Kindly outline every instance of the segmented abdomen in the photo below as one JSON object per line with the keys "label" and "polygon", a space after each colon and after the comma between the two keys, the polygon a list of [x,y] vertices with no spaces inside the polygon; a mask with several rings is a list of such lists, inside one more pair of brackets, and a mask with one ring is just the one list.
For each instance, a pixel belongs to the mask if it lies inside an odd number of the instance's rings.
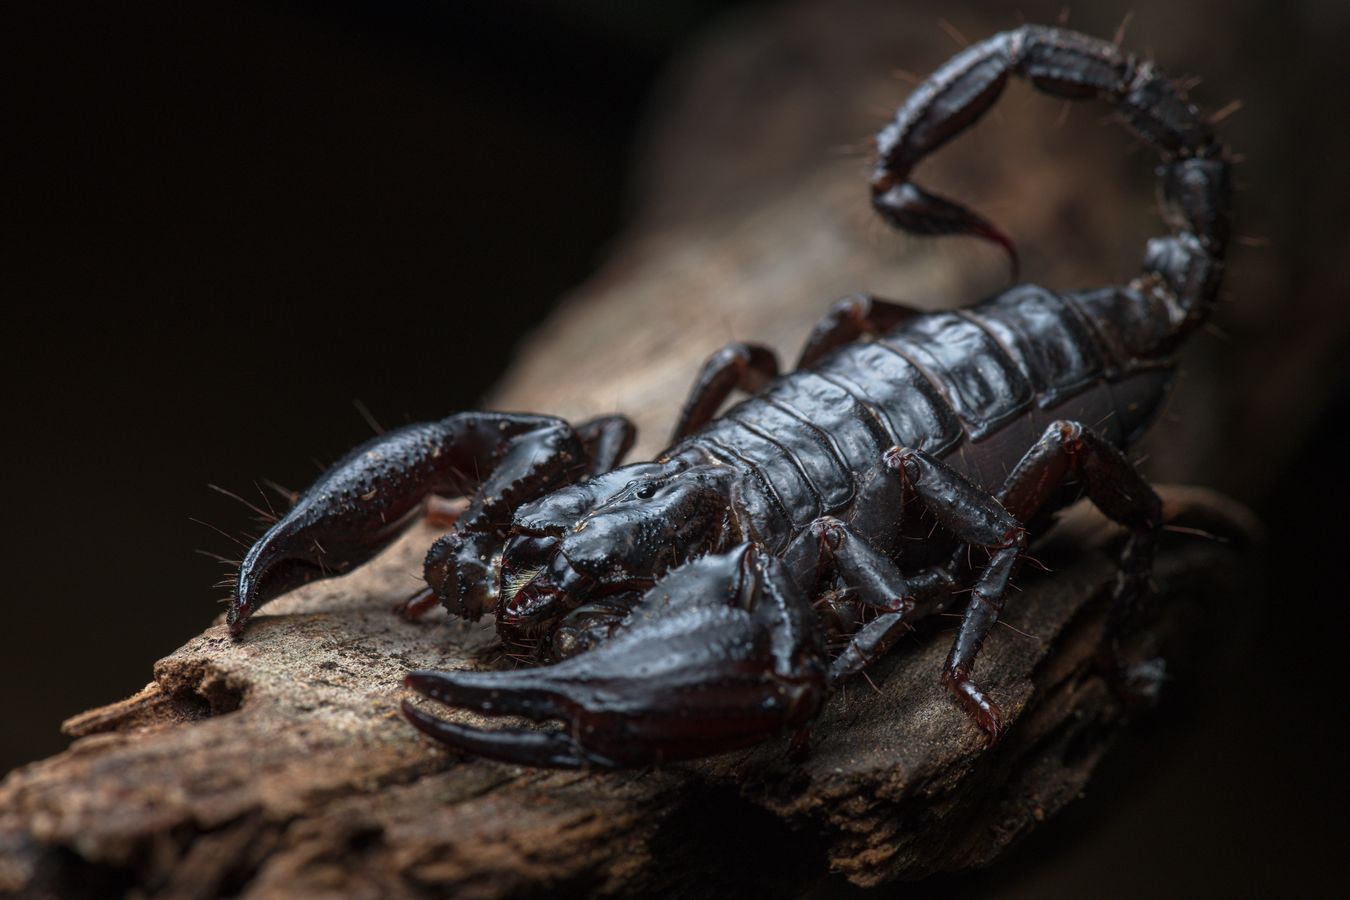
{"label": "segmented abdomen", "polygon": [[922,449],[942,458],[991,491],[999,488],[1006,475],[1052,420],[1069,418],[1093,426],[1118,447],[1128,445],[1150,421],[1171,377],[1170,368],[1119,359],[1103,328],[1073,296],[1025,284],[969,309],[918,316],[875,340],[847,345],[812,367],[777,379],[758,395],[730,409],[692,438],[701,449],[747,471],[756,488],[746,500],[754,518],[782,541],[820,515],[845,512],[861,481],[892,445]]}

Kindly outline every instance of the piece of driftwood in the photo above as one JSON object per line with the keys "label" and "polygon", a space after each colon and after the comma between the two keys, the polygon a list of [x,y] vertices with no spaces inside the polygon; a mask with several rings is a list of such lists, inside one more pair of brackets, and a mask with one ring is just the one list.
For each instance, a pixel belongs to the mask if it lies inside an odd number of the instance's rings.
{"label": "piece of driftwood", "polygon": [[[57,757],[15,771],[0,788],[0,889],[85,895],[132,888],[149,895],[202,896],[239,891],[258,896],[310,896],[327,891],[370,896],[413,896],[427,891],[491,898],[547,888],[579,892],[674,891],[752,877],[762,885],[799,886],[832,870],[861,885],[984,864],[1078,794],[1124,718],[1124,708],[1094,667],[1115,531],[1081,506],[1033,553],[1056,572],[1026,578],[980,662],[981,677],[1017,723],[1003,743],[991,751],[937,683],[951,628],[941,620],[898,648],[872,675],[835,697],[815,728],[809,758],[797,764],[786,756],[787,739],[711,760],[622,773],[546,772],[452,755],[418,736],[396,713],[402,674],[411,668],[475,666],[493,638],[490,629],[437,620],[409,625],[388,610],[407,589],[433,531],[421,526],[363,571],[298,591],[270,606],[239,643],[219,623],[155,665],[155,680],[133,698],[72,718],[64,727],[77,741]],[[1194,489],[1168,489],[1169,519],[1225,537],[1228,544],[1190,534],[1170,536],[1159,560],[1157,616],[1131,647],[1131,655],[1185,657],[1198,621],[1238,595],[1244,575],[1241,550],[1254,531],[1246,513],[1227,500]]]}
{"label": "piece of driftwood", "polygon": [[[404,671],[480,664],[492,632],[435,618],[413,626],[388,612],[408,592],[434,532],[420,526],[365,570],[298,591],[268,607],[239,644],[218,623],[154,666],[154,680],[137,696],[69,720],[70,750],[11,773],[0,787],[0,890],[71,894],[315,896],[501,896],[539,891],[717,893],[737,884],[797,893],[832,871],[861,886],[984,864],[1078,795],[1127,713],[1094,667],[1105,590],[1114,576],[1111,530],[1083,509],[1032,553],[1055,574],[1027,572],[977,670],[1017,724],[992,752],[937,684],[951,620],[933,622],[871,673],[834,699],[818,723],[806,761],[787,760],[785,739],[717,759],[628,773],[551,773],[456,757],[420,738],[396,713]],[[733,336],[775,344],[787,359],[831,299],[861,288],[932,307],[956,302],[998,282],[998,260],[972,248],[930,254],[885,238],[867,215],[862,159],[827,157],[820,147],[857,140],[876,126],[876,106],[892,106],[904,89],[885,74],[898,65],[923,70],[950,50],[879,4],[862,28],[807,4],[780,26],[733,29],[691,64],[654,133],[645,214],[611,261],[526,347],[492,405],[580,416],[623,410],[644,426],[638,454],[661,445],[689,380],[702,358]],[[963,197],[1001,196],[997,219],[1017,236],[1038,276],[1055,285],[1110,281],[1141,244],[1117,226],[1140,187],[1101,163],[1118,149],[1119,135],[1080,121],[1053,131],[1054,108],[999,124],[1012,152],[976,153],[960,145],[927,168],[935,184]],[[1159,557],[1157,613],[1129,650],[1134,655],[1189,659],[1199,621],[1241,590],[1254,528],[1243,509],[1213,494],[1175,488],[1166,494],[1172,520],[1226,537],[1227,544],[1190,534],[1170,534]],[[1187,386],[1193,402],[1211,386],[1202,373]],[[1042,152],[1050,142],[1075,154]]]}

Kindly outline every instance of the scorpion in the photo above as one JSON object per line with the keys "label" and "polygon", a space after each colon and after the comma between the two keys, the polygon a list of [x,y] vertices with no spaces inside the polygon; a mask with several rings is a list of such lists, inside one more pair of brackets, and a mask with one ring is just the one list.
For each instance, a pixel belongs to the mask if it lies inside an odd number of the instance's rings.
{"label": "scorpion", "polygon": [[[940,680],[992,745],[1008,727],[999,704],[973,677],[976,657],[999,616],[1028,541],[1047,527],[1054,513],[1082,495],[1127,530],[1111,595],[1107,648],[1147,593],[1162,516],[1160,498],[1123,453],[1154,420],[1175,376],[1175,351],[1215,307],[1229,230],[1230,162],[1209,121],[1157,67],[1109,42],[1061,28],[1026,25],[968,46],[917,87],[878,136],[870,203],[882,220],[905,233],[982,237],[1017,258],[1011,239],[980,215],[911,181],[914,167],[989,111],[1013,75],[1054,98],[1105,100],[1139,140],[1159,154],[1160,206],[1170,233],[1148,240],[1140,274],[1125,284],[1062,293],[1024,282],[960,311],[928,312],[863,294],[838,301],[809,334],[795,369],[783,374],[772,349],[738,341],[711,355],[696,377],[668,448],[653,461],[620,465],[636,436],[631,421],[615,414],[576,424],[545,415],[470,411],[384,433],[351,451],[321,476],[247,552],[226,616],[236,639],[255,610],[301,584],[343,573],[369,560],[423,513],[430,495],[461,498],[462,512],[426,554],[423,587],[402,609],[415,617],[439,604],[468,621],[492,613],[502,645],[527,650],[539,666],[487,671],[414,671],[404,681],[414,692],[450,707],[563,727],[483,727],[440,719],[405,699],[402,710],[412,725],[447,746],[497,760],[544,767],[624,767],[700,757],[756,744],[787,731],[802,737],[837,687],[883,656],[899,637],[969,594]],[[736,390],[751,395],[718,415]]]}

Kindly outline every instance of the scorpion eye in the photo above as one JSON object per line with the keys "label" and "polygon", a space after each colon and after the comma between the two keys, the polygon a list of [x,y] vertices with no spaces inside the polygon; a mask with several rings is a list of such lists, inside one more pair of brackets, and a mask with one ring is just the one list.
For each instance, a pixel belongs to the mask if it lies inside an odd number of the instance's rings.
{"label": "scorpion eye", "polygon": [[635,496],[639,499],[645,500],[653,497],[657,490],[657,485],[652,483],[648,483],[637,489]]}

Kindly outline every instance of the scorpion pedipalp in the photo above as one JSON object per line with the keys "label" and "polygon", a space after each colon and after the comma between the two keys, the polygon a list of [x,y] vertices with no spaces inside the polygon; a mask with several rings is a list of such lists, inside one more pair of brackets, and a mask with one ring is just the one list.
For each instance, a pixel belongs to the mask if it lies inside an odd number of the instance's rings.
{"label": "scorpion pedipalp", "polygon": [[[232,632],[239,637],[252,614],[272,599],[306,582],[346,572],[369,560],[401,534],[422,511],[429,495],[472,496],[456,523],[456,528],[475,549],[501,539],[498,519],[509,518],[509,507],[579,479],[593,463],[586,453],[586,440],[612,458],[625,450],[628,431],[620,417],[608,417],[580,434],[564,421],[553,417],[507,413],[461,413],[439,421],[403,426],[360,445],[337,462],[297,500],[296,504],[253,545],[241,566],[238,583],[226,617]],[[444,597],[457,611],[480,612],[480,597]],[[436,584],[444,586],[448,580],[443,572]]]}
{"label": "scorpion pedipalp", "polygon": [[613,636],[595,649],[550,666],[509,671],[473,672],[415,672],[406,677],[407,686],[432,700],[491,716],[514,715],[537,721],[561,721],[565,729],[553,733],[513,728],[490,730],[436,719],[406,702],[403,708],[411,723],[433,738],[462,750],[522,764],[560,766],[627,766],[702,756],[753,744],[812,719],[828,693],[824,657],[809,602],[778,561],[747,544],[724,554],[707,556],[674,570],[650,589]]}

